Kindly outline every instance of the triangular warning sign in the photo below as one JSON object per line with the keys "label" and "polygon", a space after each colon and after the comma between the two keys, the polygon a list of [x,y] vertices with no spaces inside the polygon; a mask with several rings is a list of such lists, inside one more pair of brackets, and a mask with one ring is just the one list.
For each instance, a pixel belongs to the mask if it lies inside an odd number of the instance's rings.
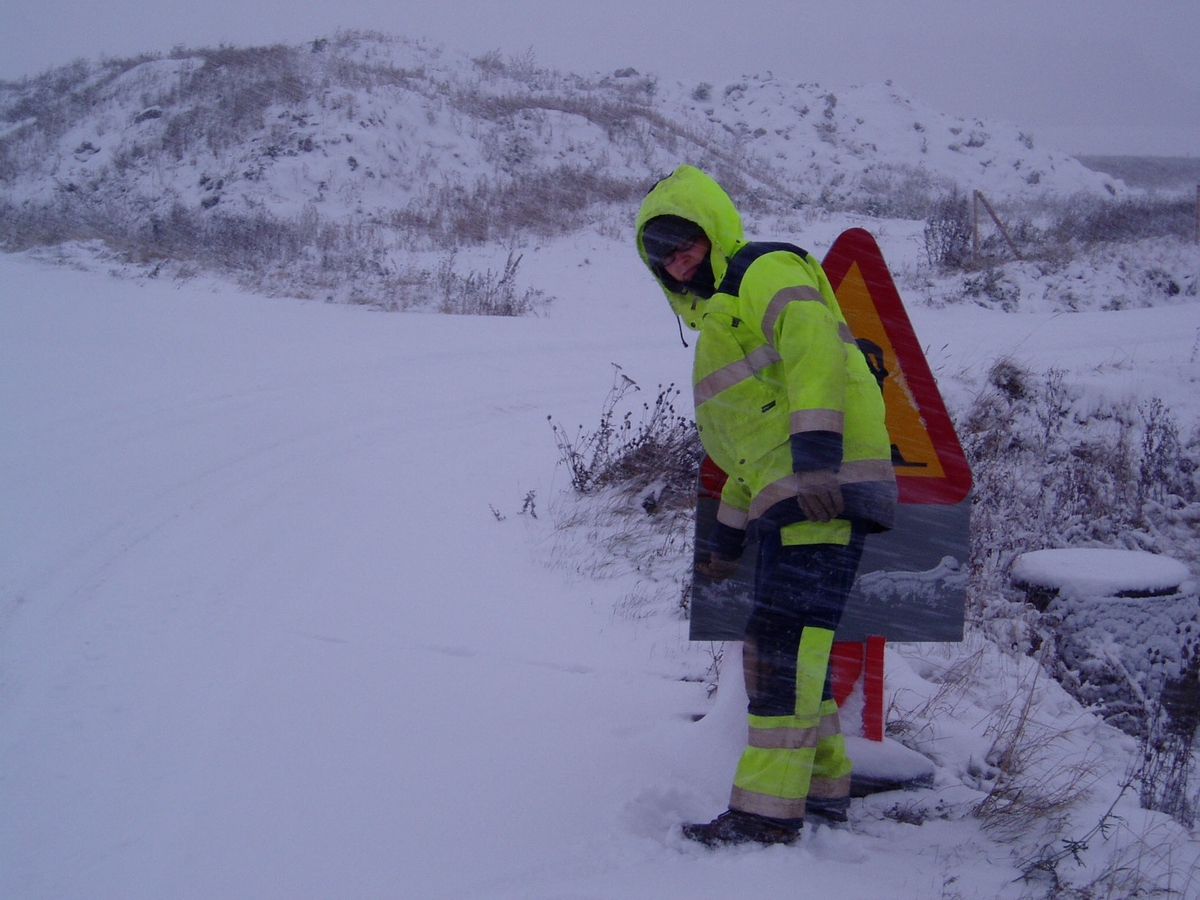
{"label": "triangular warning sign", "polygon": [[971,472],[937,386],[878,245],[868,231],[855,228],[840,234],[822,264],[834,289],[842,312],[883,392],[900,502],[914,504],[957,504],[971,491]]}

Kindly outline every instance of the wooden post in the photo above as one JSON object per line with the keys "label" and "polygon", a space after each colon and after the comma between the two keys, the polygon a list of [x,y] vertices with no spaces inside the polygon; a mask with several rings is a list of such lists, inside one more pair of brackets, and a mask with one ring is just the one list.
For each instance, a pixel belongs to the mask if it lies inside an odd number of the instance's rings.
{"label": "wooden post", "polygon": [[982,202],[988,213],[1000,231],[1004,239],[1018,260],[1023,259],[1018,249],[1003,224],[987,199],[979,190],[974,191],[976,206],[975,250],[977,256],[978,232],[978,203]]}
{"label": "wooden post", "polygon": [[977,264],[979,257],[979,191],[975,190],[973,197],[973,212],[972,219],[973,223],[972,244],[972,262]]}

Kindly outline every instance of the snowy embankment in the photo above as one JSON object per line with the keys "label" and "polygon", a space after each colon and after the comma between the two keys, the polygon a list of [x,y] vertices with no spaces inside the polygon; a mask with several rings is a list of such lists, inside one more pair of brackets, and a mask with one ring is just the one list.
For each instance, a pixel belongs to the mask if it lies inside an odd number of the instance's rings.
{"label": "snowy embankment", "polygon": [[[584,234],[528,254],[528,269],[560,298],[547,317],[514,319],[405,315],[247,295],[214,283],[132,282],[0,256],[0,506],[5,510],[0,555],[0,895],[15,898],[334,898],[730,897],[745,894],[866,898],[1023,897],[1046,886],[1020,879],[1039,860],[1066,880],[1120,891],[1128,883],[1194,893],[1197,843],[1165,816],[1139,811],[1135,792],[1120,793],[1135,744],[1079,708],[1028,659],[1009,659],[976,637],[959,646],[889,649],[888,718],[940,767],[933,790],[855,801],[849,831],[811,825],[799,847],[713,853],[683,844],[676,823],[720,812],[745,728],[737,678],[710,698],[704,683],[711,649],[687,644],[685,623],[665,607],[618,613],[639,580],[631,571],[600,581],[574,572],[572,557],[593,554],[584,536],[555,526],[569,503],[547,419],[593,425],[615,362],[645,387],[686,379],[690,357],[627,245]],[[1196,305],[1072,316],[913,308],[913,319],[953,402],[965,398],[980,367],[1007,354],[1134,389],[1195,365]],[[1010,741],[1024,755],[1024,788],[1062,803],[1040,820],[1010,802],[994,762]],[[1075,864],[1061,838],[1089,841]],[[1061,812],[1062,831],[1043,830]]]}

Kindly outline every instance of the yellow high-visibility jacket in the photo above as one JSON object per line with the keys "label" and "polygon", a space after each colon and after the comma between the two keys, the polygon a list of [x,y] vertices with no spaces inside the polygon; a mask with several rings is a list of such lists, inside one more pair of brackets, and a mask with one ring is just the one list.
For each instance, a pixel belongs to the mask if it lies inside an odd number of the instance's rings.
{"label": "yellow high-visibility jacket", "polygon": [[696,420],[706,453],[728,474],[717,521],[736,529],[756,531],[804,521],[793,476],[796,471],[828,469],[836,470],[845,503],[843,518],[862,521],[877,531],[893,526],[896,486],[880,388],[848,328],[827,278],[818,261],[796,246],[745,242],[740,216],[726,192],[710,177],[692,166],[681,166],[647,194],[636,219],[638,251],[648,265],[641,235],[646,222],[662,214],[682,217],[699,225],[712,243],[711,264],[717,289],[710,299],[674,291],[658,280],[674,310],[689,327],[699,331],[693,373]]}

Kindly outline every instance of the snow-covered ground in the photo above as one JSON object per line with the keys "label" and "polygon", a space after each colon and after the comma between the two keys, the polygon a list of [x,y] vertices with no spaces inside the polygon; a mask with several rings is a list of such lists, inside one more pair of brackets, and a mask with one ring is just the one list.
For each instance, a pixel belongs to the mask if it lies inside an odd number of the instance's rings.
{"label": "snow-covered ground", "polygon": [[[683,842],[677,823],[721,812],[744,735],[744,698],[734,676],[710,696],[705,680],[714,648],[687,643],[685,622],[665,604],[630,609],[628,597],[648,590],[635,570],[589,578],[576,563],[596,553],[584,530],[565,527],[573,502],[547,420],[594,426],[616,362],[651,395],[657,383],[686,383],[691,356],[629,244],[585,232],[526,252],[523,274],[558,298],[545,317],[513,319],[401,314],[251,295],[212,281],[133,280],[0,255],[0,884],[3,898],[655,898],[679,897],[1012,898],[1045,896],[1056,877],[1100,897],[1200,897],[1200,840],[1121,789],[1135,762],[1135,742],[1083,710],[1028,659],[1007,656],[975,634],[961,645],[890,646],[887,659],[888,721],[938,766],[933,789],[855,800],[849,829],[810,823],[798,847],[709,851]],[[1094,391],[1163,397],[1185,424],[1196,421],[1200,304],[1072,313],[929,306],[910,301],[910,314],[952,408],[968,404],[992,361],[1009,356],[1038,371],[1055,365]],[[900,227],[880,240],[895,269],[912,268],[918,248]],[[799,241],[820,253],[837,230],[817,222]],[[737,646],[728,647],[722,671],[737,676]],[[1042,816],[1020,798],[1045,798]]]}

